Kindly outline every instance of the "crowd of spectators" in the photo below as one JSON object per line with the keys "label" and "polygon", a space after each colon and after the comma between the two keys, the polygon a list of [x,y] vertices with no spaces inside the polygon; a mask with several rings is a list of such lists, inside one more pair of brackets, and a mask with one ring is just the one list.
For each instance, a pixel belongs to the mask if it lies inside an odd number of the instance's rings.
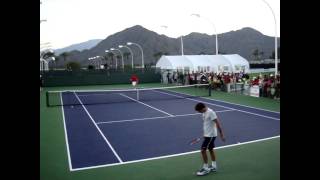
{"label": "crowd of spectators", "polygon": [[210,86],[213,90],[217,90],[230,92],[230,86],[235,87],[235,84],[242,84],[242,87],[250,87],[255,85],[259,86],[260,92],[260,97],[267,97],[276,99],[280,99],[280,74],[275,77],[271,74],[262,76],[261,73],[259,76],[250,78],[249,74],[243,72],[237,73],[229,73],[225,72],[221,73],[205,72],[193,72],[189,73],[175,72],[170,72],[168,71],[162,74],[162,82],[165,83],[179,85],[205,84],[210,84]]}
{"label": "crowd of spectators", "polygon": [[260,75],[257,77],[253,77],[250,83],[252,86],[255,85],[259,86],[260,92],[260,97],[267,97],[276,99],[280,99],[280,77],[279,73],[276,77],[272,74],[268,75]]}

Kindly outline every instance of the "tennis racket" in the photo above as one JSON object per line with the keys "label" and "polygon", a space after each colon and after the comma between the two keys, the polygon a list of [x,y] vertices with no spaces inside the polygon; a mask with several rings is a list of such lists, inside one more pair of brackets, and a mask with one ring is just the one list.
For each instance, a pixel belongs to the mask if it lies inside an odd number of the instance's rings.
{"label": "tennis racket", "polygon": [[194,138],[196,139],[192,139],[189,143],[189,145],[193,145],[197,143],[202,139],[200,138]]}

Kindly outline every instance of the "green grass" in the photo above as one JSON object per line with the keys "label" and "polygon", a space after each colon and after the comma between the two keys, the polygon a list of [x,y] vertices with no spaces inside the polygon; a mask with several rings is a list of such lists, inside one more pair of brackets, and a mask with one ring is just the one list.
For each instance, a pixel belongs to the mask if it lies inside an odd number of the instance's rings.
{"label": "green grass", "polygon": [[[98,180],[104,180],[109,179],[114,180],[139,180],[146,179],[150,180],[157,179],[181,179],[185,180],[200,179],[193,174],[201,165],[200,153],[149,161],[110,167],[106,167],[72,172],[69,171],[67,155],[61,110],[61,107],[53,107],[47,108],[45,100],[45,92],[40,92],[40,179],[45,180],[87,180],[91,179]],[[200,178],[203,179],[228,180],[230,179],[245,180],[273,180],[280,179],[280,152],[280,138],[249,144],[217,150],[219,172],[215,174],[212,173],[207,176]],[[217,99],[234,102],[247,105],[258,106],[263,108],[276,110],[279,102],[270,99],[258,98],[243,96],[221,92],[216,92],[212,97]],[[130,87],[130,85],[118,85],[114,86],[93,86],[71,87],[63,87],[45,88],[45,90],[60,90],[73,88],[82,89],[95,89],[100,88],[109,89]],[[157,84],[143,84],[143,87],[160,87],[165,85]]]}
{"label": "green grass", "polygon": [[[212,92],[211,96],[207,97],[208,98],[216,100],[224,101],[232,103],[254,107],[275,111],[279,112],[280,110],[280,102],[281,101],[268,98],[262,97],[259,98],[240,94],[234,93],[229,93],[221,91],[212,91]],[[207,95],[208,94],[206,89],[204,88],[200,88],[200,90],[196,91],[196,89],[192,87],[191,88],[173,89],[173,91],[189,94]]]}
{"label": "green grass", "polygon": [[264,109],[269,110],[280,112],[280,102],[279,100],[275,100],[270,98],[260,97],[259,98],[245,95],[233,93],[229,93],[220,91],[214,91],[212,94],[212,96],[210,98],[229,102],[243,105],[260,108]]}
{"label": "green grass", "polygon": [[[219,159],[217,162],[219,170],[217,173],[212,173],[201,178],[204,180],[210,179],[221,180],[233,179],[242,180],[273,180],[280,179],[280,157],[279,153],[280,139],[276,139],[263,142],[244,145],[223,149],[218,149],[216,153]],[[199,153],[186,155],[175,157],[124,165],[87,170],[69,173],[67,173],[61,178],[68,179],[75,179],[79,180],[84,179],[93,179],[98,180],[113,179],[126,180],[124,179],[137,180],[146,179],[151,180],[166,179],[193,180],[200,179],[196,176],[194,174],[202,164]],[[60,178],[57,175],[56,178]]]}

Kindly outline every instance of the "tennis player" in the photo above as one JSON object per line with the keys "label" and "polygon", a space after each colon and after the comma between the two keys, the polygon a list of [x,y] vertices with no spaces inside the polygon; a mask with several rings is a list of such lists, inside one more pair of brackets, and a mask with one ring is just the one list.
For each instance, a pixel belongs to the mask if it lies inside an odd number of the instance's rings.
{"label": "tennis player", "polygon": [[130,79],[130,81],[131,81],[133,86],[136,86],[137,85],[139,80],[137,76],[134,74],[133,74]]}
{"label": "tennis player", "polygon": [[[203,135],[204,137],[203,142],[201,147],[201,151],[203,162],[204,163],[202,169],[200,169],[197,173],[198,176],[207,175],[210,171],[213,172],[217,171],[216,156],[213,148],[215,147],[214,142],[218,134],[217,129],[223,142],[224,141],[225,141],[224,135],[222,130],[221,125],[215,112],[211,109],[207,107],[203,103],[199,103],[195,105],[195,110],[201,113],[202,113],[203,123]],[[206,154],[207,149],[209,150],[212,162],[212,164],[208,166],[208,161],[207,152]]]}

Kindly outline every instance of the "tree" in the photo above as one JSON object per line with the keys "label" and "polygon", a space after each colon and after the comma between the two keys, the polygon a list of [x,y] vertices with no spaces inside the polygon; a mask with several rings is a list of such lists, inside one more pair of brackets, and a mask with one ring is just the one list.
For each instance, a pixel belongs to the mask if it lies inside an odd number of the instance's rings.
{"label": "tree", "polygon": [[64,52],[60,55],[63,57],[64,63],[69,55],[69,53],[65,52]]}
{"label": "tree", "polygon": [[263,50],[262,52],[261,50],[259,53],[259,59],[262,59],[264,54]]}
{"label": "tree", "polygon": [[226,52],[222,51],[218,51],[218,54],[228,54]]}
{"label": "tree", "polygon": [[112,52],[108,52],[107,55],[109,60],[110,57],[111,62],[110,60],[111,65],[113,65],[113,61],[114,55]]}
{"label": "tree", "polygon": [[[118,55],[117,54],[116,59],[121,61],[117,61],[119,62],[117,64],[119,68],[120,64],[121,63],[122,63],[121,59],[122,60],[120,55]],[[123,64],[121,64],[121,65],[122,65]]]}
{"label": "tree", "polygon": [[82,67],[81,66],[79,62],[71,61],[67,63],[66,64],[66,69],[69,70],[73,70],[71,71],[78,70]]}
{"label": "tree", "polygon": [[[272,55],[268,57],[271,59],[275,59],[275,52],[273,49],[272,54]],[[280,59],[280,47],[277,48],[278,53],[277,56],[278,54],[278,59]]]}
{"label": "tree", "polygon": [[54,56],[56,62],[59,62],[60,59],[59,56]]}
{"label": "tree", "polygon": [[258,60],[259,56],[259,50],[257,49],[255,49],[252,54],[254,56],[254,60]]}
{"label": "tree", "polygon": [[164,53],[160,51],[161,52],[158,52],[153,55],[155,58],[155,59],[154,63],[158,61],[161,57],[163,55],[165,55],[165,53]]}
{"label": "tree", "polygon": [[[107,64],[108,60],[108,57],[109,56],[105,55],[100,57],[102,58],[101,62],[101,65]],[[105,64],[104,62],[105,60]]]}
{"label": "tree", "polygon": [[123,55],[128,62],[130,54],[129,52],[124,52]]}

